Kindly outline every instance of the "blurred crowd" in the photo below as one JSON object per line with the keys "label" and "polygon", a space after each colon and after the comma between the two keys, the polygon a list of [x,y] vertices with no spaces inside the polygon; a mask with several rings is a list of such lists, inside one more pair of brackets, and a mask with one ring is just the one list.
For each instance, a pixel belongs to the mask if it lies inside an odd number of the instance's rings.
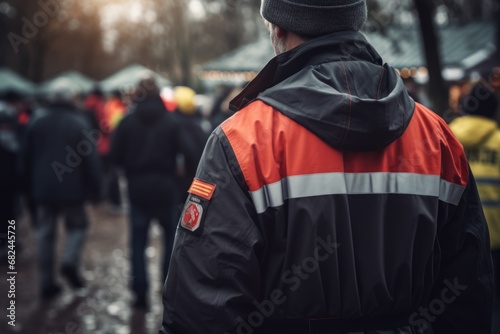
{"label": "blurred crowd", "polygon": [[[128,214],[129,225],[132,277],[131,288],[134,295],[134,307],[147,307],[148,280],[144,252],[147,246],[149,225],[155,218],[164,231],[163,281],[168,270],[168,264],[179,212],[193,178],[205,144],[212,130],[231,115],[228,102],[241,88],[221,86],[210,96],[199,95],[190,87],[160,88],[153,77],[144,77],[132,91],[115,91],[106,95],[97,86],[87,95],[60,86],[47,95],[35,97],[22,95],[12,90],[0,94],[0,106],[1,216],[2,229],[6,232],[8,222],[26,214],[31,220],[37,244],[40,298],[51,299],[62,291],[56,275],[56,269],[71,287],[78,289],[86,286],[79,270],[81,253],[85,243],[89,221],[85,203],[105,205],[110,214]],[[58,217],[64,217],[65,244],[59,265],[56,264],[55,247]],[[3,263],[8,253],[6,239],[0,242],[0,256]],[[16,237],[16,252],[22,251],[22,235]]]}

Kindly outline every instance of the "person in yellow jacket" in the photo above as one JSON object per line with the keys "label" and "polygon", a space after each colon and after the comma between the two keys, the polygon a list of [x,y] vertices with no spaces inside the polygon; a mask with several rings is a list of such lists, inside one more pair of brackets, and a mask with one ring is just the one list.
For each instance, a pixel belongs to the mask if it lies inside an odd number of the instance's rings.
{"label": "person in yellow jacket", "polygon": [[454,120],[450,125],[451,129],[464,147],[466,155],[472,171],[476,179],[479,194],[490,233],[490,239],[495,275],[496,300],[494,310],[493,333],[500,333],[500,130],[495,118],[498,107],[498,101],[493,90],[481,82],[472,87],[471,92],[462,100],[461,109],[465,115]]}

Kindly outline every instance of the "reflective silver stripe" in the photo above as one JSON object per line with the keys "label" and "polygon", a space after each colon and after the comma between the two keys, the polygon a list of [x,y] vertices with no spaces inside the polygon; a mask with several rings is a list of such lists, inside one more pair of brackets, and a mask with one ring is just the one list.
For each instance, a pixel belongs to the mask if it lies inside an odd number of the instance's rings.
{"label": "reflective silver stripe", "polygon": [[346,174],[346,178],[348,194],[369,194],[373,193],[382,194],[386,193],[393,194],[409,194],[429,196],[437,196],[439,193],[439,176],[407,173],[357,173],[355,174]]}
{"label": "reflective silver stripe", "polygon": [[465,189],[467,187],[459,185],[441,179],[440,182],[440,187],[439,198],[443,201],[451,204],[458,205]]}
{"label": "reflective silver stripe", "polygon": [[440,179],[438,175],[430,175],[407,173],[381,173],[328,173],[292,176],[285,178],[280,181],[270,184],[250,193],[258,213],[262,213],[269,207],[277,207],[282,205],[286,199],[291,199],[324,195],[347,194],[406,194],[439,197],[441,201],[457,205],[466,187]]}

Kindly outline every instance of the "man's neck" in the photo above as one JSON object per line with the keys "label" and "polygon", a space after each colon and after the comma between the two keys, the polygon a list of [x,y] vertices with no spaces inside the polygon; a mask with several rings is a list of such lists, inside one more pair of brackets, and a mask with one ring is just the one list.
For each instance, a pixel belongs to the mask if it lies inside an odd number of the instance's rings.
{"label": "man's neck", "polygon": [[291,32],[288,32],[289,36],[288,34],[287,39],[285,43],[285,50],[288,51],[304,43],[306,40],[303,39],[303,38],[296,34]]}

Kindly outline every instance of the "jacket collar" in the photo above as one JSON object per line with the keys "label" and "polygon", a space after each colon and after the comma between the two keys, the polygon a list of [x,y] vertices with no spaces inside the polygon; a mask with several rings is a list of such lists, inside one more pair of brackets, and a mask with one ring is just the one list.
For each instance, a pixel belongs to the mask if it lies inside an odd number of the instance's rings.
{"label": "jacket collar", "polygon": [[309,65],[314,65],[332,61],[353,60],[363,60],[382,65],[382,60],[380,56],[361,33],[352,31],[345,31],[343,32],[338,32],[315,38],[304,43],[295,48],[273,58],[268,63],[250,83],[245,87],[243,91],[230,102],[230,109],[233,111],[238,111],[257,98],[260,93],[274,86],[298,72],[305,67]]}

